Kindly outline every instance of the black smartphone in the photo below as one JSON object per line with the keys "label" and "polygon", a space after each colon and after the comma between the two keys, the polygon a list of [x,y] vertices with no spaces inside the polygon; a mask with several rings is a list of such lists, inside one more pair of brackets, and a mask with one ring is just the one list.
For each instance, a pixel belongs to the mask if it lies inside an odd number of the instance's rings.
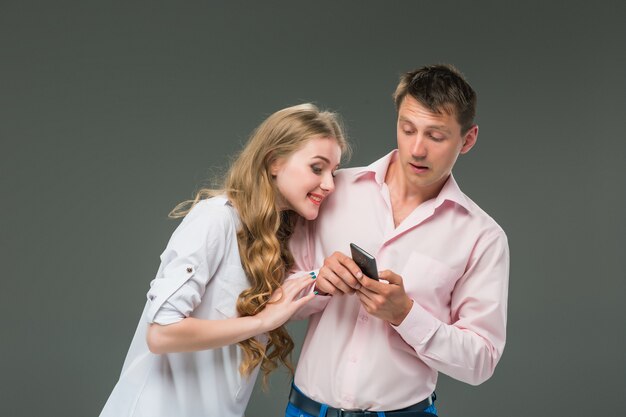
{"label": "black smartphone", "polygon": [[367,252],[359,247],[353,243],[350,243],[352,258],[359,267],[364,274],[370,278],[377,280],[379,279],[377,266],[375,258]]}

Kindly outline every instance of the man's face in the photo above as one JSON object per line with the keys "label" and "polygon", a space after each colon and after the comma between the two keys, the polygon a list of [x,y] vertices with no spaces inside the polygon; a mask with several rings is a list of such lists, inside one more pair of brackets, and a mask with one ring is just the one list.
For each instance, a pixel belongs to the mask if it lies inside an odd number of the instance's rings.
{"label": "man's face", "polygon": [[477,141],[478,128],[475,124],[462,136],[461,127],[456,119],[455,115],[444,113],[438,114],[430,111],[411,96],[407,95],[403,100],[398,111],[397,132],[397,138],[399,154],[398,162],[399,166],[398,174],[403,176],[409,193],[419,194],[428,199],[435,197],[439,192],[449,176],[459,154],[467,153]]}

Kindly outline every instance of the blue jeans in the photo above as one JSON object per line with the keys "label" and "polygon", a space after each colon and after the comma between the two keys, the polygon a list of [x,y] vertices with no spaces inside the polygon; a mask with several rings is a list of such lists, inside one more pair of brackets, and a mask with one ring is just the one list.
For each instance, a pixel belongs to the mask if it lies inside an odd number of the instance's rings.
{"label": "blue jeans", "polygon": [[[285,413],[285,417],[326,417],[326,411],[328,406],[325,404],[322,405],[319,416],[315,416],[307,413],[298,408],[292,404],[288,403]],[[438,415],[434,403],[422,411],[433,414]],[[385,412],[377,412],[378,417],[385,417]],[[294,389],[298,389],[295,386],[294,384]]]}

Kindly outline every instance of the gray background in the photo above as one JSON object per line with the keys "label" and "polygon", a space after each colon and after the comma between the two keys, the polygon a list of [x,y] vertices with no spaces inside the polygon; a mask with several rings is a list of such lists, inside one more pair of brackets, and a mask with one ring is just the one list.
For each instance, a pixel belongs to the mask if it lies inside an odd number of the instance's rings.
{"label": "gray background", "polygon": [[[165,218],[169,210],[221,170],[257,124],[276,109],[306,101],[341,112],[356,149],[350,165],[366,164],[395,147],[395,114],[390,95],[401,72],[429,63],[448,62],[459,66],[479,93],[479,145],[459,161],[454,173],[464,190],[502,225],[509,235],[512,257],[507,349],[492,379],[475,388],[441,376],[438,388],[442,416],[626,415],[626,348],[624,314],[617,301],[625,296],[625,182],[626,36],[626,9],[621,2],[428,2],[424,1],[244,2],[33,2],[0,1],[1,269],[0,416],[97,416],[117,379],[160,255],[177,222]],[[248,416],[278,416],[284,408],[289,377],[278,373],[267,396],[257,389],[248,410]],[[303,324],[290,326],[299,344]]]}

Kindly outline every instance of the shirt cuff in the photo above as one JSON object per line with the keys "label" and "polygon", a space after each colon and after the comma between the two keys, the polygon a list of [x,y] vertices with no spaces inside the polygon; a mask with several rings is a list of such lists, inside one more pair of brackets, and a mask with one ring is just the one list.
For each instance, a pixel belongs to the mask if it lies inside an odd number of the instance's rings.
{"label": "shirt cuff", "polygon": [[147,295],[149,306],[146,314],[146,318],[149,323],[155,322],[155,318],[164,304],[167,303],[164,314],[159,324],[171,324],[171,320],[175,320],[176,315],[181,319],[187,317],[192,310],[199,304],[202,295],[197,288],[200,284],[194,285],[186,285],[195,276],[197,268],[194,264],[186,262],[185,258],[169,263],[161,277],[157,277],[152,281]]}
{"label": "shirt cuff", "polygon": [[178,309],[177,309],[170,303],[167,300],[157,311],[152,319],[147,321],[150,323],[155,323],[161,325],[168,325],[176,323],[182,321],[185,317],[181,315]]}
{"label": "shirt cuff", "polygon": [[415,301],[413,301],[413,306],[403,321],[397,326],[391,325],[410,346],[419,346],[424,344],[429,340],[442,324],[443,323],[436,318]]}

